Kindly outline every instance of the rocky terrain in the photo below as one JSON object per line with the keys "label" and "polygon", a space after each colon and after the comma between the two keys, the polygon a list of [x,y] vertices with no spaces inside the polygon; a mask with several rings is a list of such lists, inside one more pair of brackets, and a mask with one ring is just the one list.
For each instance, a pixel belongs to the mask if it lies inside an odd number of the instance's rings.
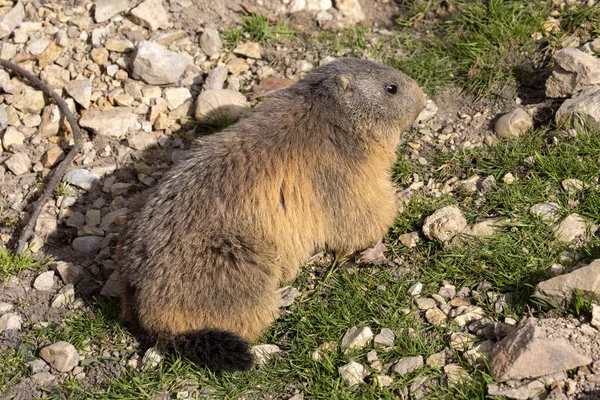
{"label": "rocky terrain", "polygon": [[[102,316],[113,331],[103,346],[80,336],[42,334],[79,315],[82,323],[104,303],[116,304],[114,245],[135,194],[155,184],[172,164],[181,158],[197,135],[209,134],[244,116],[263,96],[290,85],[314,68],[348,52],[343,49],[336,53],[305,44],[270,43],[235,29],[249,16],[267,15],[266,24],[287,18],[296,30],[339,30],[365,22],[371,31],[386,35],[400,9],[394,1],[340,0],[222,1],[178,0],[74,0],[0,1],[0,58],[14,60],[63,96],[84,130],[82,149],[40,216],[27,251],[38,259],[51,258],[43,267],[0,278],[0,355],[21,348],[27,370],[0,372],[0,397],[22,399],[54,396],[51,388],[74,380],[87,387],[101,388],[127,368],[141,371],[156,368],[163,358],[153,350],[139,355],[136,342],[119,327],[118,311]],[[407,318],[419,318],[428,329],[447,339],[448,346],[437,353],[390,359],[386,356],[398,343],[396,327],[350,326],[339,342],[324,342],[309,352],[312,360],[319,363],[335,352],[369,351],[364,358],[333,366],[346,386],[370,385],[386,389],[406,375],[430,368],[443,371],[441,380],[419,375],[395,391],[397,398],[425,399],[437,384],[455,388],[472,382],[468,367],[489,371],[485,397],[519,399],[600,399],[600,308],[584,294],[600,294],[600,262],[584,258],[577,249],[597,234],[598,222],[574,212],[563,215],[560,205],[549,199],[529,208],[554,232],[557,242],[568,244],[559,262],[547,265],[550,277],[535,286],[536,298],[567,308],[581,292],[592,317],[530,313],[501,321],[489,314],[490,308],[499,314],[513,305],[519,293],[501,292],[484,280],[475,287],[456,287],[448,282],[439,282],[437,291],[425,295],[420,281],[408,288],[412,305],[398,311]],[[491,146],[503,140],[528,134],[535,125],[557,123],[569,135],[582,126],[600,130],[600,38],[579,43],[579,38],[553,54],[554,68],[545,85],[545,96],[525,105],[521,99],[473,102],[473,96],[450,89],[435,94],[403,140],[407,160],[427,172],[436,157]],[[27,82],[0,69],[0,140],[0,246],[12,250],[40,188],[73,144],[73,138],[56,105]],[[512,225],[510,219],[501,216],[468,222],[460,206],[444,206],[426,215],[419,231],[401,232],[397,241],[410,250],[425,240],[459,248],[469,236],[485,240]],[[407,208],[415,195],[433,199],[464,191],[479,199],[499,184],[511,185],[517,178],[510,172],[501,177],[462,174],[445,180],[425,179],[430,171],[399,183],[398,195]],[[400,265],[382,241],[356,258],[356,263],[384,268]],[[193,398],[212,395],[211,382],[201,382],[148,398]],[[259,368],[268,368],[272,359],[286,357],[285,351],[271,342],[254,346]],[[577,194],[589,185],[575,178],[561,181],[563,191]],[[261,397],[259,391],[245,398],[303,398],[303,391],[295,388],[285,393]],[[286,308],[302,295],[297,288],[283,288]],[[332,264],[325,253],[311,262]],[[553,21],[548,19],[544,32],[554,29]],[[91,316],[88,329],[96,329]]]}

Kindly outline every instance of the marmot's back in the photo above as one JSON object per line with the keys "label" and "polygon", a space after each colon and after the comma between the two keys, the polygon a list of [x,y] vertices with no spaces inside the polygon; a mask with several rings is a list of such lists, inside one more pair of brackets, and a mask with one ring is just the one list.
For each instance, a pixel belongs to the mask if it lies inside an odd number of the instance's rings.
{"label": "marmot's back", "polygon": [[343,59],[320,68],[295,85],[275,95],[253,110],[251,115],[221,133],[199,140],[187,159],[174,166],[132,212],[122,235],[119,253],[119,271],[123,287],[123,313],[137,328],[140,336],[149,345],[158,340],[164,342],[167,349],[180,351],[196,362],[220,369],[244,369],[250,367],[251,359],[242,339],[253,340],[271,322],[277,311],[276,289],[281,282],[293,279],[300,263],[316,249],[327,247],[343,254],[364,248],[384,234],[393,222],[396,211],[390,174],[400,133],[409,125],[424,106],[423,95],[414,82],[396,70],[363,60]]}

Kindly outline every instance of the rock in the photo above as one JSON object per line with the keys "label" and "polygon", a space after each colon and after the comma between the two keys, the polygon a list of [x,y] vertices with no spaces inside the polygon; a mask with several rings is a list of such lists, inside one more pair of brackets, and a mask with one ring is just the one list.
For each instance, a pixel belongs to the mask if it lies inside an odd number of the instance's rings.
{"label": "rock", "polygon": [[85,276],[85,272],[83,268],[76,264],[60,261],[54,262],[54,268],[58,273],[62,280],[66,284],[76,284]]}
{"label": "rock", "polygon": [[595,293],[595,298],[600,298],[600,260],[596,260],[588,265],[566,274],[561,275],[539,283],[536,287],[534,295],[546,298],[557,304],[566,305],[570,303],[574,290],[578,289],[584,292]]}
{"label": "rock", "polygon": [[515,178],[513,174],[509,172],[510,173],[505,174],[502,180],[505,184],[511,184],[515,182]]}
{"label": "rock", "polygon": [[433,308],[436,307],[436,303],[437,304],[435,300],[431,298],[415,298],[415,302],[419,310],[428,310]]}
{"label": "rock", "polygon": [[[134,46],[132,42],[128,40],[124,40],[114,39],[110,38],[105,43],[105,48],[110,51],[113,51],[118,53],[122,53],[134,48]],[[118,67],[113,65],[111,66],[107,66],[107,72],[110,76],[114,76],[118,71]],[[111,73],[110,68],[115,68]]]}
{"label": "rock", "polygon": [[104,237],[95,236],[82,236],[74,239],[72,243],[72,247],[76,252],[85,254],[94,253],[98,251],[100,247],[100,243],[101,243]]}
{"label": "rock", "polygon": [[357,264],[366,264],[383,265],[387,263],[387,259],[385,256],[385,252],[387,251],[387,247],[383,243],[381,238],[378,242],[374,247],[364,250],[356,260]]}
{"label": "rock", "polygon": [[55,376],[47,372],[39,372],[32,375],[31,379],[36,385],[41,386],[47,386],[51,384],[56,378]]}
{"label": "rock", "polygon": [[435,307],[426,311],[425,316],[426,319],[431,325],[438,326],[442,325],[447,319],[446,313],[445,315],[439,308]]}
{"label": "rock", "polygon": [[187,57],[171,51],[159,44],[148,41],[141,41],[138,46],[132,61],[132,74],[135,79],[139,78],[152,85],[172,84],[179,81],[190,62]]}
{"label": "rock", "polygon": [[411,286],[408,290],[408,294],[412,296],[416,296],[420,294],[422,290],[423,286],[423,284],[419,282],[417,282]]}
{"label": "rock", "polygon": [[395,337],[394,333],[391,329],[387,328],[382,328],[379,334],[375,336],[374,341],[374,348],[389,348],[394,347],[395,343]]}
{"label": "rock", "polygon": [[409,357],[401,359],[395,364],[393,371],[401,375],[401,376],[414,371],[424,365],[423,358],[421,355],[414,357]]}
{"label": "rock", "polygon": [[227,64],[227,68],[229,72],[235,76],[240,75],[250,70],[250,65],[244,59],[237,57],[232,57]]}
{"label": "rock", "polygon": [[14,95],[12,105],[17,109],[25,113],[30,114],[39,114],[43,109],[45,105],[45,101],[43,92],[34,89],[28,86],[24,86],[22,90],[18,92],[20,93]]}
{"label": "rock", "polygon": [[100,177],[92,172],[88,170],[84,169],[76,169],[67,172],[63,177],[63,181],[67,182],[74,186],[78,187],[85,190],[90,190],[93,186],[95,184],[100,182]]}
{"label": "rock", "polygon": [[484,365],[489,358],[494,347],[494,343],[490,339],[485,341],[473,344],[473,347],[465,352],[463,356],[470,365],[475,366]]}
{"label": "rock", "polygon": [[75,292],[73,284],[70,284],[65,286],[60,290],[58,294],[53,300],[51,304],[51,308],[59,308],[64,306],[73,302],[75,298]]}
{"label": "rock", "polygon": [[178,88],[168,88],[164,90],[163,94],[168,103],[169,110],[173,110],[177,108],[189,100],[192,100],[192,95],[188,89],[184,87]]}
{"label": "rock", "polygon": [[335,6],[338,10],[345,18],[348,25],[356,24],[362,22],[366,20],[366,16],[362,10],[361,6],[358,0],[335,0]]}
{"label": "rock", "polygon": [[153,348],[149,348],[145,353],[142,359],[141,363],[144,368],[154,368],[158,366],[162,360],[163,358],[162,356],[157,349]]}
{"label": "rock", "polygon": [[4,314],[12,310],[14,307],[12,304],[4,302],[0,302],[0,315],[3,314]]}
{"label": "rock", "polygon": [[339,373],[341,378],[350,386],[358,385],[364,383],[364,379],[368,374],[367,370],[360,364],[354,361],[350,361],[349,363],[338,368]]}
{"label": "rock", "polygon": [[142,26],[149,28],[153,31],[160,29],[167,29],[172,25],[169,21],[169,14],[164,8],[161,0],[146,0],[131,11],[131,15],[134,22]]}
{"label": "rock", "polygon": [[434,118],[437,113],[439,109],[435,102],[429,98],[426,102],[426,103],[425,107],[416,118],[415,122],[419,124],[423,124],[428,121]]}
{"label": "rock", "polygon": [[280,90],[282,90],[292,85],[297,82],[295,79],[283,78],[264,78],[260,80],[260,84],[254,86],[252,100],[263,97],[268,96]]}
{"label": "rock", "polygon": [[564,219],[556,226],[555,231],[556,238],[560,242],[566,243],[571,242],[581,236],[585,234],[588,226],[586,220],[580,215],[575,213],[568,216]]}
{"label": "rock", "polygon": [[20,152],[16,153],[7,160],[5,162],[6,167],[15,175],[21,175],[29,172],[31,165],[31,161],[25,153]]}
{"label": "rock", "polygon": [[128,139],[129,146],[135,150],[142,151],[157,145],[158,139],[152,133],[140,132]]}
{"label": "rock", "polygon": [[219,90],[206,90],[199,95],[196,102],[195,115],[196,119],[200,121],[217,117],[225,116],[232,121],[239,118],[248,111],[246,97],[241,93],[225,89]]}
{"label": "rock", "polygon": [[594,86],[577,93],[572,98],[565,101],[561,106],[556,113],[556,120],[557,124],[562,126],[587,127],[594,129],[600,129],[600,107],[597,106],[600,102],[600,86]]}
{"label": "rock", "polygon": [[551,75],[546,82],[546,96],[553,98],[568,97],[581,90],[586,89],[591,86],[600,84],[600,60],[593,56],[585,53],[577,49],[567,48],[556,52],[554,56],[555,66]]}
{"label": "rock", "polygon": [[56,164],[64,159],[64,153],[61,148],[57,146],[53,146],[43,155],[41,161],[44,168],[51,168]]}
{"label": "rock", "polygon": [[15,128],[11,126],[9,126],[4,133],[2,137],[2,146],[5,150],[10,151],[13,146],[22,146],[25,140],[25,136]]}
{"label": "rock", "polygon": [[100,295],[108,297],[119,297],[121,293],[121,288],[117,271],[114,271],[109,278],[101,290]]}
{"label": "rock", "polygon": [[127,208],[121,208],[116,210],[112,211],[104,216],[101,221],[100,225],[100,229],[107,231],[114,223],[116,225],[119,219],[123,219],[127,214],[128,210]]}
{"label": "rock", "polygon": [[442,368],[446,363],[446,354],[445,350],[439,352],[431,354],[425,361],[428,366],[435,368]]}
{"label": "rock", "polygon": [[79,356],[75,347],[71,344],[65,341],[61,341],[45,347],[40,350],[40,356],[55,369],[60,372],[70,372],[79,362]]}
{"label": "rock", "polygon": [[444,367],[444,372],[445,372],[449,387],[453,387],[458,385],[470,383],[471,378],[466,370],[463,369],[460,365],[456,364],[449,364]]}
{"label": "rock", "polygon": [[495,132],[498,137],[506,139],[513,137],[517,137],[523,134],[533,126],[533,120],[527,112],[521,108],[515,108],[514,110],[502,116],[496,121],[495,128]]}
{"label": "rock", "polygon": [[88,109],[90,105],[92,90],[92,82],[88,79],[77,79],[79,80],[74,80],[65,85],[65,89],[68,94],[79,104],[84,108]]}
{"label": "rock", "polygon": [[443,242],[447,242],[459,233],[463,231],[467,225],[466,220],[459,208],[452,206],[448,206],[437,210],[431,215],[426,218],[423,227],[423,233],[431,240],[437,239]]}
{"label": "rock", "polygon": [[561,208],[557,203],[551,202],[545,203],[539,203],[532,206],[529,210],[531,214],[537,215],[541,217],[543,221],[550,221],[555,220],[561,209]]}
{"label": "rock", "polygon": [[261,59],[261,46],[257,43],[251,42],[247,42],[239,45],[232,51],[236,55],[242,56],[258,60]]}
{"label": "rock", "polygon": [[374,334],[369,327],[363,327],[359,328],[353,327],[349,328],[342,339],[341,348],[342,352],[345,354],[352,349],[359,349],[365,347],[373,338]]}
{"label": "rock", "polygon": [[123,12],[129,8],[129,0],[99,0],[95,2],[94,17],[97,23],[101,23],[108,20],[114,16]]}
{"label": "rock", "polygon": [[273,357],[277,357],[282,355],[283,353],[279,347],[275,345],[269,344],[259,345],[253,346],[250,350],[255,357],[257,365],[261,366],[267,364]]}
{"label": "rock", "polygon": [[484,310],[478,306],[473,306],[467,308],[463,313],[457,316],[454,320],[460,327],[463,327],[469,323],[483,318],[485,314]]}
{"label": "rock", "polygon": [[456,287],[453,285],[446,283],[439,289],[438,294],[440,296],[445,300],[449,300],[455,297],[457,293],[456,292]]}
{"label": "rock", "polygon": [[519,379],[534,378],[559,372],[590,364],[593,359],[580,353],[563,339],[547,336],[546,330],[536,326],[535,322],[529,321],[498,343],[492,353],[490,360],[490,373],[495,380],[501,382],[512,379]]}
{"label": "rock", "polygon": [[408,248],[413,248],[417,246],[419,239],[419,237],[418,232],[413,232],[409,233],[403,234],[399,236],[399,240],[402,244]]}
{"label": "rock", "polygon": [[204,90],[219,90],[223,89],[227,76],[228,72],[226,67],[222,65],[217,65],[216,67],[210,70],[203,86]]}
{"label": "rock", "polygon": [[23,22],[25,15],[25,10],[22,2],[18,1],[12,9],[0,17],[0,39],[4,38],[8,36]]}
{"label": "rock", "polygon": [[26,51],[36,56],[40,56],[46,49],[51,43],[48,39],[44,38],[40,38],[32,37],[28,42],[25,48]]}
{"label": "rock", "polygon": [[220,54],[222,47],[222,42],[220,38],[219,32],[215,29],[211,27],[206,27],[200,39],[200,44],[202,51],[210,57],[217,56]]}
{"label": "rock", "polygon": [[583,189],[584,189],[584,183],[581,181],[577,179],[566,179],[561,182],[561,184],[563,188],[567,193],[572,195],[575,194]]}
{"label": "rock", "polygon": [[600,330],[600,306],[595,304],[592,304],[592,314],[591,325]]}
{"label": "rock", "polygon": [[302,294],[298,289],[290,286],[287,286],[279,289],[280,299],[279,307],[289,307],[294,301],[294,299]]}
{"label": "rock", "polygon": [[376,382],[378,387],[382,388],[386,387],[390,387],[393,384],[394,380],[390,376],[386,375],[377,375],[375,378],[375,382]]}
{"label": "rock", "polygon": [[91,110],[87,110],[83,112],[79,122],[82,127],[91,129],[95,133],[102,136],[121,138],[127,133],[130,128],[134,128],[137,123],[137,116],[133,113],[134,109],[126,107],[117,107],[102,111],[95,109]]}
{"label": "rock", "polygon": [[9,331],[18,331],[21,329],[23,320],[22,321],[22,317],[17,314],[11,313],[4,313],[0,318],[0,332]]}
{"label": "rock", "polygon": [[45,291],[53,290],[52,289],[54,285],[54,271],[48,271],[39,275],[35,280],[33,284],[33,287],[38,290]]}

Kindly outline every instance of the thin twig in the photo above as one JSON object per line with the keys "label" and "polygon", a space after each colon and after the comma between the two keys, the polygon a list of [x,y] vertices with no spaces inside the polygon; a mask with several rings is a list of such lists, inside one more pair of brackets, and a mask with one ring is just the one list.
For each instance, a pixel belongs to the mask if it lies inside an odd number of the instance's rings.
{"label": "thin twig", "polygon": [[33,234],[36,223],[45,203],[51,196],[59,182],[62,178],[71,162],[80,150],[82,145],[82,138],[79,126],[69,109],[67,103],[52,89],[33,74],[10,61],[0,59],[0,66],[29,81],[36,89],[40,90],[55,101],[61,113],[67,120],[71,128],[74,139],[74,144],[64,160],[56,168],[40,198],[34,203],[32,213],[28,222],[18,240],[16,254],[21,254],[25,249],[28,240]]}

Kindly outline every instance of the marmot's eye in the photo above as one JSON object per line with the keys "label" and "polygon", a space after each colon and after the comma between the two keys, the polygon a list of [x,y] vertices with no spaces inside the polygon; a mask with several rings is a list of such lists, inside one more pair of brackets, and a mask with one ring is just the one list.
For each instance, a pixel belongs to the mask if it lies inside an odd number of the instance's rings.
{"label": "marmot's eye", "polygon": [[391,94],[396,94],[397,92],[397,86],[395,85],[386,85],[385,88],[386,91]]}

